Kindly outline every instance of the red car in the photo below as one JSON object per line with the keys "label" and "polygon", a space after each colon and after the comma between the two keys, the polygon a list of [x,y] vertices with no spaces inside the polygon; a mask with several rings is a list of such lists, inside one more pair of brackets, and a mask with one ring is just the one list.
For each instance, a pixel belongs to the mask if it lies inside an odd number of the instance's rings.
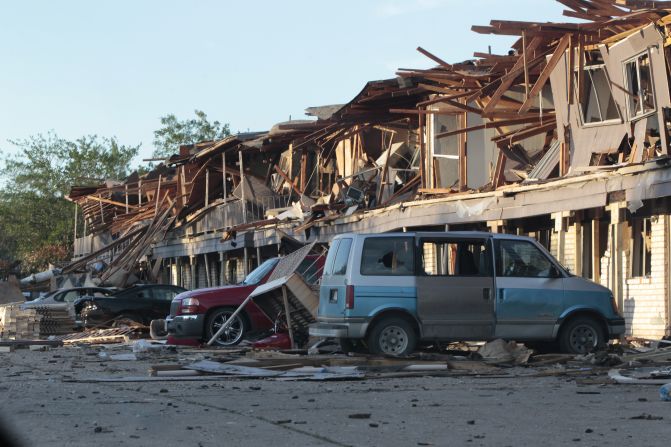
{"label": "red car", "polygon": [[[256,287],[266,282],[279,262],[279,258],[273,258],[264,262],[249,274],[242,283],[235,285],[187,291],[176,296],[171,303],[170,312],[165,324],[169,337],[180,341],[193,340],[208,341],[228,319]],[[228,328],[214,343],[220,346],[229,346],[236,345],[252,332],[269,332],[273,327],[273,323],[251,300]],[[311,255],[305,258],[296,270],[309,283],[315,283],[320,279],[324,258]]]}

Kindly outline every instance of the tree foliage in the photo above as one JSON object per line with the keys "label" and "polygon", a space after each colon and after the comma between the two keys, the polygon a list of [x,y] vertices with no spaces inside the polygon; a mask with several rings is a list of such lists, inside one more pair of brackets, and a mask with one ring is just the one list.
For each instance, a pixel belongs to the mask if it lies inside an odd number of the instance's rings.
{"label": "tree foliage", "polygon": [[174,114],[169,114],[160,118],[161,128],[154,132],[154,145],[155,149],[153,153],[153,158],[167,158],[178,152],[180,145],[193,144],[203,141],[218,140],[230,135],[230,131],[229,124],[222,124],[218,121],[209,122],[206,113],[195,109],[195,118],[180,121]]}
{"label": "tree foliage", "polygon": [[47,264],[60,262],[70,258],[73,241],[74,204],[64,199],[72,185],[95,185],[106,179],[124,179],[130,172],[131,161],[138,154],[139,146],[121,146],[115,138],[101,138],[97,136],[87,136],[71,141],[59,137],[52,132],[45,135],[40,134],[23,140],[10,141],[18,150],[16,154],[3,160],[2,179],[0,193],[0,257],[8,260],[22,259],[24,271],[33,271],[46,268]]}

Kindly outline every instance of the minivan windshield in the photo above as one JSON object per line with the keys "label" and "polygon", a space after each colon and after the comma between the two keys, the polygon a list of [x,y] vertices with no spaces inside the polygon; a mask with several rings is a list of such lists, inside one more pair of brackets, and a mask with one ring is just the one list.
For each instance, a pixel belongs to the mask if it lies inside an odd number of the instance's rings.
{"label": "minivan windshield", "polygon": [[246,277],[241,284],[244,285],[253,285],[257,284],[272,270],[279,260],[279,258],[275,258],[267,260],[251,272]]}

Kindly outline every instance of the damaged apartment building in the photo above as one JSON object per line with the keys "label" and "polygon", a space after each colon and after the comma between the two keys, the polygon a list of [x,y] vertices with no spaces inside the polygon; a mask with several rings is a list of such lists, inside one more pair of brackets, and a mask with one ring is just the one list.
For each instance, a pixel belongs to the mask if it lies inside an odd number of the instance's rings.
{"label": "damaged apartment building", "polygon": [[76,240],[74,261],[62,269],[58,284],[86,281],[124,286],[137,281],[155,281],[199,288],[238,282],[264,260],[286,253],[310,241],[324,248],[335,235],[347,232],[477,230],[523,234],[539,239],[572,272],[610,287],[627,323],[627,336],[660,339],[671,330],[671,169],[670,146],[671,2],[618,0],[561,0],[570,23],[493,21],[487,26],[473,26],[473,32],[516,37],[510,53],[500,55],[476,52],[472,60],[452,64],[421,48],[417,49],[437,65],[430,69],[400,69],[394,79],[368,82],[356,97],[344,105],[309,108],[310,119],[280,123],[268,131],[240,134],[220,140],[175,148],[177,153],[146,174],[90,187],[73,187],[69,199],[79,204],[83,225],[75,225]]}

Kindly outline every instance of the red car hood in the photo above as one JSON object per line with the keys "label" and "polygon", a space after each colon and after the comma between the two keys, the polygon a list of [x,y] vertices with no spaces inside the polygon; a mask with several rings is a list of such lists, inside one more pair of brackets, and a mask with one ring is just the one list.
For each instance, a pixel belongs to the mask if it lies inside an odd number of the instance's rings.
{"label": "red car hood", "polygon": [[215,287],[205,288],[188,291],[178,295],[173,299],[179,300],[190,297],[194,298],[206,296],[214,294],[218,295],[225,291],[228,293],[244,292],[247,291],[247,295],[251,289],[252,290],[258,286],[256,285],[247,285],[237,284],[239,285],[234,285]]}

